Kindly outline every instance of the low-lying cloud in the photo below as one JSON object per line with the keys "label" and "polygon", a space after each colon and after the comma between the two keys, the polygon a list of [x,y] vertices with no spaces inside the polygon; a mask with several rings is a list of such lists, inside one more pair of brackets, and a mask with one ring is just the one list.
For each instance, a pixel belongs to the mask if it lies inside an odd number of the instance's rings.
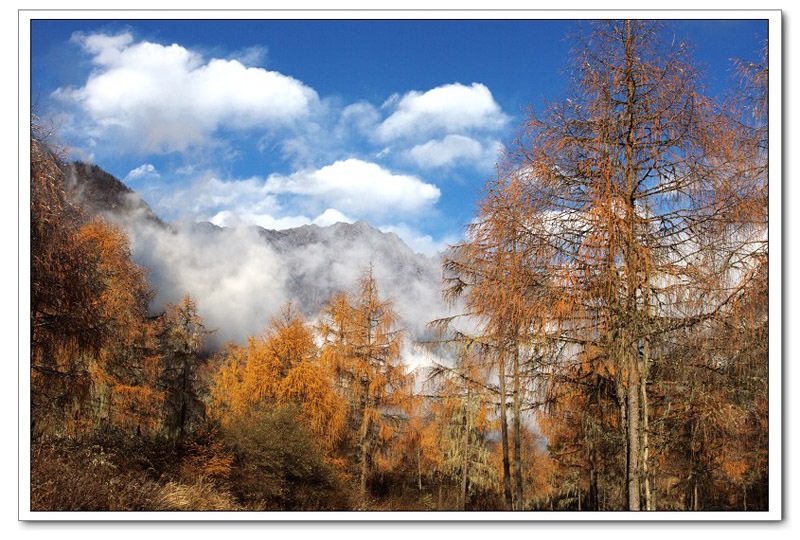
{"label": "low-lying cloud", "polygon": [[342,291],[354,291],[364,270],[371,266],[383,297],[393,301],[411,343],[429,336],[427,323],[450,313],[441,298],[441,268],[438,260],[415,255],[395,236],[378,232],[364,223],[323,228],[311,226],[291,231],[291,239],[274,245],[267,241],[258,228],[250,226],[220,228],[208,223],[173,223],[166,227],[137,215],[121,216],[107,215],[125,229],[131,241],[132,256],[136,262],[148,269],[150,282],[157,292],[152,305],[155,312],[189,294],[197,301],[199,312],[207,327],[215,330],[211,346],[219,346],[228,341],[243,343],[248,337],[262,334],[270,319],[288,302],[292,301],[313,321],[333,294]]}
{"label": "low-lying cloud", "polygon": [[161,310],[168,302],[176,303],[187,293],[197,300],[200,313],[207,327],[216,330],[215,341],[219,344],[229,340],[240,341],[263,330],[269,317],[288,299],[285,292],[286,270],[276,255],[259,238],[254,229],[242,228],[220,230],[191,224],[174,224],[170,230],[147,224],[128,226],[133,258],[149,270],[149,278],[157,293],[153,303],[154,310]]}
{"label": "low-lying cloud", "polygon": [[213,172],[197,173],[196,178],[180,186],[164,186],[159,173],[152,165],[144,164],[130,171],[126,177],[151,203],[158,214],[172,220],[208,221],[220,227],[234,227],[252,225],[279,230],[310,224],[325,226],[337,223],[353,223],[359,220],[369,221],[385,231],[397,233],[417,252],[433,255],[444,247],[443,240],[437,241],[406,223],[421,215],[433,215],[441,193],[438,187],[411,175],[396,173],[371,162],[351,159],[336,162],[318,169],[308,169],[285,175],[222,180]]}

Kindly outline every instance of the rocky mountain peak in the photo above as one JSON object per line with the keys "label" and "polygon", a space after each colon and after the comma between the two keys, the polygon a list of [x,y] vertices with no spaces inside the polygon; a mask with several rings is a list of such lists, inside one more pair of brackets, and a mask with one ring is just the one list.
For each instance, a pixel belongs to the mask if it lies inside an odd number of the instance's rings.
{"label": "rocky mountain peak", "polygon": [[70,166],[74,187],[88,211],[99,214],[123,227],[130,237],[133,259],[147,269],[157,291],[154,310],[168,302],[175,302],[188,293],[197,299],[201,314],[223,343],[229,339],[239,341],[262,330],[283,304],[290,300],[306,316],[312,320],[335,293],[354,290],[362,271],[371,265],[383,297],[392,300],[411,336],[421,338],[426,332],[426,322],[444,315],[441,297],[441,266],[439,260],[416,253],[395,234],[383,232],[363,221],[326,226],[308,225],[282,230],[273,230],[256,227],[234,229],[215,226],[211,223],[167,224],[160,220],[143,199],[117,179],[97,166],[77,163]]}

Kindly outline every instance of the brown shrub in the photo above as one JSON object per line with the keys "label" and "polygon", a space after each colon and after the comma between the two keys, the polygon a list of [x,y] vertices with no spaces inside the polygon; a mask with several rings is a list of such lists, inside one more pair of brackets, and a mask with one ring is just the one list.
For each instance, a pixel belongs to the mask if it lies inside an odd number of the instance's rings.
{"label": "brown shrub", "polygon": [[230,477],[235,455],[227,449],[214,430],[202,430],[191,440],[187,441],[183,450],[183,456],[180,462],[179,476],[182,482],[191,483],[200,480],[208,480],[225,483]]}
{"label": "brown shrub", "polygon": [[316,440],[305,428],[291,408],[262,408],[254,407],[247,415],[232,422],[224,431],[225,443],[235,456],[228,483],[230,491],[242,502],[249,505],[263,505],[267,510],[313,511],[345,510],[350,508],[350,494],[347,487],[340,482],[333,467],[326,463]]}

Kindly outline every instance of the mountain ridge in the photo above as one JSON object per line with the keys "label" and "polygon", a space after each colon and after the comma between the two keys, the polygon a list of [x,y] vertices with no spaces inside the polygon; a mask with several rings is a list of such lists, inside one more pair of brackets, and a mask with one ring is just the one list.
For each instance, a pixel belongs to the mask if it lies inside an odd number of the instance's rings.
{"label": "mountain ridge", "polygon": [[[115,176],[97,165],[74,160],[68,166],[69,187],[76,192],[76,198],[91,213],[113,218],[132,213],[142,213],[145,219],[163,226],[170,226],[169,222],[163,221],[140,195]],[[418,256],[430,259],[439,259],[438,255],[430,256],[415,251],[395,233],[383,231],[363,220],[352,222],[338,222],[324,227],[313,223],[284,229],[270,229],[252,224],[273,247],[286,246],[286,238],[296,238],[304,236],[303,231],[328,230],[336,231],[345,236],[354,236],[353,230],[377,232],[396,245],[401,245]],[[208,221],[198,221],[193,223],[206,227],[210,226],[217,229],[225,229],[230,227],[220,226]]]}
{"label": "mountain ridge", "polygon": [[288,229],[271,229],[255,226],[233,228],[221,227],[209,222],[169,223],[162,221],[144,200],[121,181],[97,166],[76,162],[70,166],[74,191],[86,209],[122,227],[130,238],[132,256],[137,263],[147,268],[157,290],[155,309],[190,293],[198,302],[202,314],[211,327],[219,329],[222,337],[238,341],[263,329],[271,316],[277,314],[281,306],[290,301],[310,320],[317,316],[329,299],[338,292],[353,292],[362,270],[372,267],[382,296],[393,302],[404,324],[415,339],[424,339],[430,336],[425,323],[443,315],[445,309],[441,300],[441,259],[414,252],[397,234],[384,232],[363,221],[322,226],[310,224]]}

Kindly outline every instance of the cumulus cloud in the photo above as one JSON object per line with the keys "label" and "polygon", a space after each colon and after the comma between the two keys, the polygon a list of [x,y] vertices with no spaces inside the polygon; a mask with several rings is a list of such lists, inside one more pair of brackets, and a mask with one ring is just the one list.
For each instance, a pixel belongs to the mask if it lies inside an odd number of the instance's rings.
{"label": "cumulus cloud", "polygon": [[433,140],[421,145],[416,145],[408,152],[411,159],[415,161],[419,166],[427,168],[447,166],[458,159],[476,160],[483,154],[483,147],[479,142],[471,138],[460,135],[449,135],[441,140]]}
{"label": "cumulus cloud", "polygon": [[161,177],[159,173],[154,165],[146,163],[132,170],[125,176],[124,181],[127,182],[134,182],[144,177],[157,178]]}
{"label": "cumulus cloud", "polygon": [[[237,59],[205,59],[200,55],[176,44],[166,45],[144,41],[135,42],[129,33],[116,35],[94,34],[76,34],[73,39],[91,56],[95,69],[81,88],[58,88],[54,94],[56,98],[78,105],[91,122],[87,129],[95,136],[118,135],[139,151],[148,152],[182,151],[205,142],[219,128],[240,129],[260,128],[266,130],[279,126],[286,126],[307,115],[318,101],[316,92],[299,81],[283,74],[255,67],[249,67]],[[245,61],[253,61],[252,53]]]}
{"label": "cumulus cloud", "polygon": [[380,139],[385,141],[397,139],[421,137],[437,133],[462,133],[472,130],[497,130],[502,128],[508,123],[508,118],[494,99],[489,89],[484,84],[474,83],[468,86],[457,83],[437,87],[422,93],[413,90],[401,97],[395,95],[385,103],[383,108],[393,111],[377,128],[377,134]]}
{"label": "cumulus cloud", "polygon": [[271,175],[267,180],[265,187],[268,192],[278,194],[289,194],[307,197],[316,204],[320,204],[362,217],[371,217],[402,213],[413,213],[429,208],[439,199],[441,192],[435,185],[427,183],[414,176],[393,173],[376,164],[355,159],[348,159],[314,170],[300,171],[287,176],[279,175]]}
{"label": "cumulus cloud", "polygon": [[424,169],[443,168],[468,165],[485,169],[490,167],[497,162],[498,155],[502,148],[501,144],[496,141],[479,142],[473,138],[460,135],[451,134],[440,140],[432,140],[420,145],[416,145],[407,152],[407,157],[418,166]]}

